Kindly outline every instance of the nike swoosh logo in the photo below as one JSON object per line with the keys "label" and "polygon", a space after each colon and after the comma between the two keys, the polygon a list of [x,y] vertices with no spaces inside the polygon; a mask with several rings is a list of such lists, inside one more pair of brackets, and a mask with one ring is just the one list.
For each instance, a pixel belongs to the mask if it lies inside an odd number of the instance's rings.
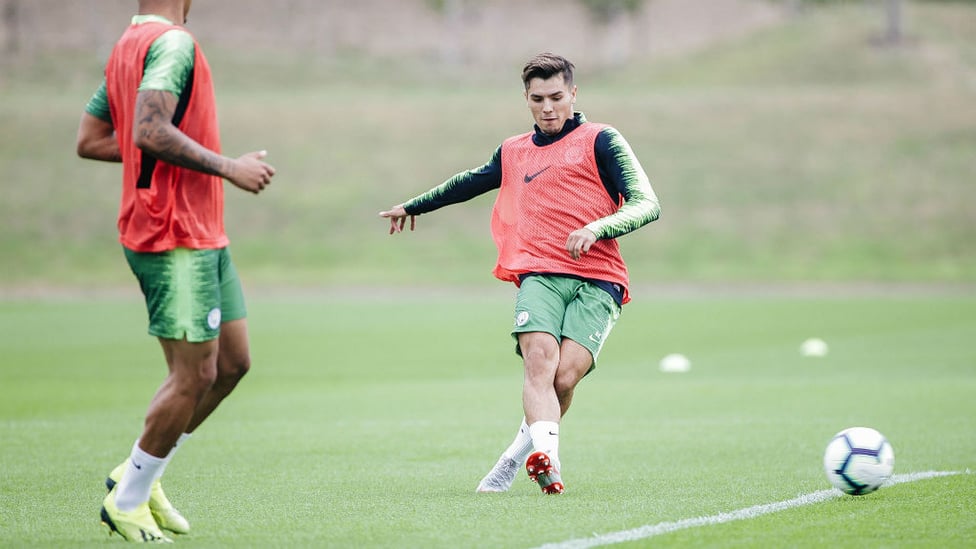
{"label": "nike swoosh logo", "polygon": [[547,170],[551,167],[551,165],[546,167],[531,175],[526,174],[524,177],[524,182],[527,183],[531,182],[534,179]]}
{"label": "nike swoosh logo", "polygon": [[132,464],[137,470],[141,470],[143,466],[133,461]]}
{"label": "nike swoosh logo", "polygon": [[558,432],[555,432],[555,433],[551,431],[549,431],[549,435],[554,436],[558,436]]}

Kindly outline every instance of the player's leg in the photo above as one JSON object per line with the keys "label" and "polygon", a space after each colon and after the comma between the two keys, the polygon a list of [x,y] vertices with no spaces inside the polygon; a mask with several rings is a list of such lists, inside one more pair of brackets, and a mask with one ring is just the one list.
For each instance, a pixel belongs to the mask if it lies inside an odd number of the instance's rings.
{"label": "player's leg", "polygon": [[552,334],[541,332],[519,333],[519,345],[522,351],[524,366],[523,407],[534,451],[526,460],[526,470],[531,480],[538,483],[543,492],[547,494],[562,493],[564,489],[559,472],[558,457],[558,442],[560,411],[560,406],[555,390],[554,381],[559,362],[559,346]]}
{"label": "player's leg", "polygon": [[[169,374],[153,398],[148,410],[142,434],[133,448],[121,478],[108,493],[103,504],[102,518],[110,527],[128,540],[165,538],[159,529],[164,526],[158,523],[150,506],[151,495],[154,490],[158,492],[157,499],[162,498],[164,507],[172,508],[162,491],[158,481],[179,438],[185,431],[195,408],[216,377],[217,340],[195,343],[185,341],[160,339],[169,368]],[[164,523],[168,530],[181,532],[188,531],[189,526],[180,515],[181,522]]]}
{"label": "player's leg", "polygon": [[483,493],[494,493],[507,491],[511,486],[519,470],[525,462],[532,450],[532,440],[528,433],[528,427],[523,416],[521,424],[512,443],[505,449],[492,468],[480,481],[476,491]]}
{"label": "player's leg", "polygon": [[[503,492],[509,489],[518,470],[526,461],[534,448],[524,416],[513,441],[500,457],[493,468],[479,483],[477,492]],[[574,387],[590,368],[592,361],[590,351],[571,340],[564,338],[560,353],[560,365],[557,370],[554,386],[560,405],[560,416],[564,415],[570,404]],[[558,444],[549,450],[558,453]],[[546,432],[539,435],[552,436]]]}
{"label": "player's leg", "polygon": [[582,379],[595,368],[597,358],[619,317],[621,308],[608,293],[591,283],[585,282],[578,287],[574,300],[567,305],[562,332],[563,338],[560,348],[560,361],[555,378],[555,391],[560,402],[561,414],[565,415],[571,405],[575,388]]}
{"label": "player's leg", "polygon": [[523,358],[524,374],[522,398],[526,422],[529,426],[531,435],[532,426],[540,421],[559,424],[560,408],[554,385],[554,381],[559,361],[559,345],[553,335],[545,332],[527,332],[519,334],[518,339]]}
{"label": "player's leg", "polygon": [[249,370],[251,362],[250,356],[247,314],[242,286],[228,248],[218,250],[218,274],[220,289],[221,324],[217,368],[217,378],[212,388],[200,403],[188,427],[188,432],[193,432],[218,406],[236,387],[239,382]]}
{"label": "player's leg", "polygon": [[[246,314],[243,293],[239,279],[231,261],[227,248],[213,252],[218,254],[217,267],[217,278],[219,282],[221,319],[215,381],[200,400],[188,425],[167,458],[167,462],[171,460],[177,449],[204,420],[212,414],[222,400],[230,394],[249,369],[250,360]],[[149,504],[152,515],[162,529],[181,534],[189,533],[189,523],[167,498],[159,480],[163,473],[163,468],[156,475],[157,480],[153,483]]]}
{"label": "player's leg", "polygon": [[248,336],[246,318],[222,323],[220,336],[216,378],[211,388],[201,399],[187,427],[187,433],[192,433],[205,419],[211,415],[223,399],[229,395],[248,371],[250,366],[250,360]]}
{"label": "player's leg", "polygon": [[[159,339],[168,366],[168,375],[150,403],[143,432],[123,466],[112,473],[107,481],[110,491],[104,502],[102,516],[108,525],[128,539],[137,536],[154,538],[162,536],[149,512],[161,506],[170,506],[158,481],[178,442],[182,439],[197,406],[216,380],[220,315],[217,276],[217,254],[211,250],[178,249],[163,253],[138,253],[126,250],[126,256],[146,298],[150,322],[149,332]],[[190,525],[179,515],[180,522],[160,525],[177,532],[185,532]]]}
{"label": "player's leg", "polygon": [[564,277],[543,275],[529,277],[522,282],[516,307],[516,326],[514,330],[518,341],[517,351],[522,355],[524,370],[523,397],[523,409],[534,452],[526,459],[526,470],[530,478],[539,484],[544,493],[561,493],[564,489],[558,473],[558,436],[561,413],[560,404],[555,389],[555,380],[560,361],[560,346],[562,326],[567,304],[571,302],[580,281]]}
{"label": "player's leg", "polygon": [[[619,307],[610,295],[591,283],[570,280],[563,283],[574,287],[574,297],[566,306],[561,332],[562,338],[560,343],[558,364],[553,380],[553,388],[559,402],[560,418],[567,412],[571,404],[576,386],[595,366],[595,360],[619,315]],[[535,448],[542,451],[528,458],[527,466],[530,476],[534,475],[545,493],[560,493],[563,489],[560,474],[559,443],[559,425],[540,421],[529,426]]]}
{"label": "player's leg", "polygon": [[575,388],[585,375],[590,371],[593,360],[590,350],[571,339],[565,337],[560,346],[560,359],[554,381],[554,388],[560,407],[560,413],[561,417],[566,414],[572,402]]}
{"label": "player's leg", "polygon": [[[561,298],[553,295],[552,289],[547,278],[534,276],[528,278],[521,284],[516,302],[512,335],[516,340],[515,352],[525,360],[520,342],[523,333],[539,332],[554,345],[563,309]],[[519,469],[523,466],[533,447],[526,416],[523,417],[514,439],[498,459],[492,469],[482,479],[477,488],[477,492],[503,492],[509,489]],[[547,383],[540,383],[542,391],[550,391],[550,400],[554,399],[551,380]],[[523,386],[523,412],[527,392],[531,395],[534,391]],[[537,370],[530,358],[530,367],[534,375]],[[529,395],[529,401],[534,401],[536,397]],[[534,357],[537,353],[534,349],[530,355]],[[558,400],[555,408],[558,415]],[[527,340],[526,345],[532,344]]]}

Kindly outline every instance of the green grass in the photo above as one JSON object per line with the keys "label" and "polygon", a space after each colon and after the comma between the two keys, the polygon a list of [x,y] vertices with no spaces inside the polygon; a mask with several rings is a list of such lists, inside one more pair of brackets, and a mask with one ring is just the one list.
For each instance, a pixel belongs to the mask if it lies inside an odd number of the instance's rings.
{"label": "green grass", "polygon": [[[785,23],[699,52],[606,70],[580,66],[578,106],[593,120],[617,125],[638,154],[662,202],[662,219],[621,241],[634,272],[653,281],[922,281],[936,284],[976,282],[976,220],[974,83],[976,79],[976,9],[964,3],[911,3],[907,15],[909,42],[902,48],[879,48],[870,40],[880,32],[880,11],[860,4],[815,9]],[[456,172],[482,164],[505,137],[531,128],[514,68],[508,73],[450,70],[411,58],[394,62],[352,58],[320,61],[272,52],[212,52],[224,144],[229,155],[266,147],[279,173],[270,191],[256,198],[228,187],[227,224],[236,256],[256,281],[272,285],[472,283],[491,271],[493,250],[487,229],[493,194],[421,218],[418,233],[390,239],[376,212],[426,190]],[[78,160],[73,153],[77,119],[102,70],[94,54],[74,52],[11,67],[0,108],[0,161],[8,184],[0,205],[0,251],[5,259],[0,284],[11,286],[103,286],[129,282],[114,241],[119,167]]]}
{"label": "green grass", "polygon": [[[249,304],[254,369],[235,394],[180,452],[165,476],[168,493],[194,524],[192,534],[176,541],[188,547],[529,547],[771,503],[828,488],[819,460],[829,438],[843,427],[868,424],[886,434],[896,450],[895,473],[972,470],[976,461],[976,362],[974,298],[830,299],[767,297],[669,299],[644,295],[626,307],[595,372],[580,385],[573,408],[562,424],[561,454],[568,491],[561,497],[544,497],[522,475],[509,493],[484,496],[472,490],[513,435],[520,413],[521,369],[508,336],[512,294],[500,285],[480,294],[383,295],[255,295]],[[140,430],[145,407],[165,372],[158,345],[145,334],[142,300],[133,293],[114,297],[0,302],[0,546],[102,546],[112,543],[96,520],[104,476],[126,453]],[[976,542],[976,476],[963,474],[887,487],[861,498],[845,497],[738,522],[684,530],[623,546],[705,547],[838,546],[968,546]],[[656,361],[669,352],[684,352],[694,363],[687,374],[661,374]],[[800,357],[798,343],[815,335],[830,343],[830,354],[820,359]]]}

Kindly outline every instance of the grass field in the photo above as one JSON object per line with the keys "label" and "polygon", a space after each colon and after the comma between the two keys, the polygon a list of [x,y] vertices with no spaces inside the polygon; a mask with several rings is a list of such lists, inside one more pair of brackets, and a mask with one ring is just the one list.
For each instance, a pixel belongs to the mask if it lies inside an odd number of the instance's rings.
{"label": "grass field", "polygon": [[[167,491],[194,526],[178,543],[193,547],[575,547],[635,530],[653,534],[620,547],[976,547],[976,246],[976,39],[976,7],[964,2],[906,2],[907,42],[897,49],[872,44],[881,24],[876,3],[837,3],[707,50],[608,69],[578,66],[579,106],[590,119],[618,126],[637,152],[662,202],[662,219],[621,240],[636,294],[562,427],[561,455],[568,492],[546,498],[522,476],[508,494],[477,495],[473,488],[514,434],[520,415],[521,368],[508,335],[513,293],[489,278],[495,254],[487,230],[493,194],[420,218],[417,233],[389,237],[376,213],[486,159],[504,138],[531,128],[516,75],[434,66],[421,60],[310,59],[273,52],[208,52],[214,67],[225,151],[231,155],[265,147],[279,172],[270,190],[257,198],[228,188],[226,218],[236,263],[249,289],[254,369],[236,393],[182,450],[166,474]],[[115,239],[120,168],[74,157],[76,122],[102,68],[95,52],[66,52],[21,63],[0,58],[0,163],[5,177],[0,223],[0,547],[80,547],[116,544],[97,523],[103,478],[129,450],[164,370],[158,345],[145,334],[145,309]],[[808,498],[830,488],[820,467],[823,449],[834,432],[864,424],[885,433],[896,450],[895,474],[956,473],[892,485],[865,497]],[[686,374],[661,373],[657,361],[672,351],[690,356],[693,368]],[[831,345],[826,358],[801,358],[799,342],[816,335]],[[749,510],[792,500],[806,503],[759,516]]]}
{"label": "grass field", "polygon": [[[192,533],[176,541],[190,547],[533,547],[779,502],[829,488],[821,467],[821,453],[832,434],[851,425],[869,425],[887,434],[896,451],[896,474],[943,470],[962,474],[890,486],[860,499],[847,496],[732,523],[691,528],[622,546],[688,547],[971,546],[976,542],[976,446],[975,299],[946,297],[827,299],[778,297],[640,298],[626,308],[595,373],[581,384],[574,407],[562,423],[561,452],[567,493],[545,498],[522,474],[509,494],[479,495],[473,489],[514,433],[519,417],[520,367],[508,338],[511,293],[502,290],[474,297],[468,294],[361,299],[331,295],[260,296],[250,300],[254,369],[239,389],[182,450],[166,474],[168,493],[194,524]],[[137,295],[110,298],[0,302],[0,546],[100,546],[110,543],[97,518],[104,476],[126,453],[139,430],[146,404],[164,372],[158,347],[144,332],[144,311]],[[684,352],[694,363],[688,374],[664,374],[656,362],[668,352]],[[830,343],[830,354],[820,359],[800,357],[798,343],[813,335]]]}

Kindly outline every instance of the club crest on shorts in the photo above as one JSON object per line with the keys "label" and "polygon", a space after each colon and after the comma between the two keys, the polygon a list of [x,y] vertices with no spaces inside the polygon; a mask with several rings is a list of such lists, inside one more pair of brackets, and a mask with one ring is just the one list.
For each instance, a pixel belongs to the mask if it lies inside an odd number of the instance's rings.
{"label": "club crest on shorts", "polygon": [[515,321],[515,326],[524,326],[528,321],[530,316],[528,311],[522,311],[517,314]]}
{"label": "club crest on shorts", "polygon": [[210,329],[216,329],[220,326],[221,320],[221,310],[218,308],[214,308],[207,314],[207,323]]}

